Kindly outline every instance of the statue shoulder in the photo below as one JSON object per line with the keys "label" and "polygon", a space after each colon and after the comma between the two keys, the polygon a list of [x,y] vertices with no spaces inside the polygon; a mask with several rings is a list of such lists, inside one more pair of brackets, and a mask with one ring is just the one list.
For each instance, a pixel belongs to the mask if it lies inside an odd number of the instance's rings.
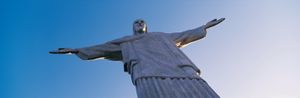
{"label": "statue shoulder", "polygon": [[161,36],[166,35],[168,33],[160,32],[149,32],[148,34],[152,35]]}
{"label": "statue shoulder", "polygon": [[117,44],[121,44],[122,43],[131,41],[139,39],[143,37],[144,36],[138,36],[132,35],[130,36],[126,36],[113,40],[108,42],[108,43]]}

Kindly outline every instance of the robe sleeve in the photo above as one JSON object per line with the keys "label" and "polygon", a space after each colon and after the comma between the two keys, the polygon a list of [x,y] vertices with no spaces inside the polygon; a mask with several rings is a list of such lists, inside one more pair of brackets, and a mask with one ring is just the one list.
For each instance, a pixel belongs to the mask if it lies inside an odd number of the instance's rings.
{"label": "robe sleeve", "polygon": [[201,39],[205,37],[207,32],[206,31],[204,28],[204,26],[203,26],[193,29],[181,32],[173,33],[168,33],[167,36],[176,43],[177,47],[182,47],[194,41]]}
{"label": "robe sleeve", "polygon": [[118,60],[122,60],[122,57],[120,45],[116,44],[114,44],[107,42],[109,43],[106,43],[98,45],[88,47],[80,48],[75,49],[79,52],[76,55],[83,60],[88,60],[101,59]]}

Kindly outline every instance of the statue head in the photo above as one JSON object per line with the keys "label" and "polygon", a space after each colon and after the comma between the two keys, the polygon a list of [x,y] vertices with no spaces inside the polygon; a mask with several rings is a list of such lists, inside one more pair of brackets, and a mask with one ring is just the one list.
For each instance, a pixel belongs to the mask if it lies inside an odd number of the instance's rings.
{"label": "statue head", "polygon": [[147,33],[147,25],[145,21],[141,19],[138,19],[134,21],[133,26],[134,35],[142,34]]}

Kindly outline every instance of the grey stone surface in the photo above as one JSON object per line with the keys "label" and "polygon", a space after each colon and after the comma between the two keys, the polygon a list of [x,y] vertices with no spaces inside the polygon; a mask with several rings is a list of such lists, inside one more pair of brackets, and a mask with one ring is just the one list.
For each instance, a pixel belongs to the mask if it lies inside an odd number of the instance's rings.
{"label": "grey stone surface", "polygon": [[132,79],[133,84],[136,86],[137,92],[139,98],[220,98],[208,85],[199,75],[201,70],[178,48],[180,48],[192,42],[200,39],[206,36],[206,29],[207,29],[220,23],[225,19],[223,18],[213,20],[204,25],[197,28],[181,32],[172,33],[154,32],[148,33],[146,23],[142,20],[138,20],[134,22],[133,27],[134,35],[131,36],[127,36],[98,45],[88,47],[72,49],[70,48],[61,48],[55,51],[51,51],[50,53],[57,54],[62,54],[71,53],[75,54],[79,57],[84,60],[91,60],[100,58],[124,62],[124,70],[130,74]]}

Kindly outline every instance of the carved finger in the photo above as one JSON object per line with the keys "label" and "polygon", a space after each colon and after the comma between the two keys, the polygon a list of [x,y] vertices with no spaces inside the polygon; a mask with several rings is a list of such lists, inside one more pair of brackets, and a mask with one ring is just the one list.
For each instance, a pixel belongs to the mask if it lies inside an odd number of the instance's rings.
{"label": "carved finger", "polygon": [[67,48],[65,48],[58,48],[58,50],[63,50]]}
{"label": "carved finger", "polygon": [[62,52],[58,51],[51,51],[48,53],[53,54],[64,54]]}
{"label": "carved finger", "polygon": [[209,22],[212,22],[217,21],[217,19],[214,19]]}
{"label": "carved finger", "polygon": [[218,24],[219,23],[225,20],[225,18],[222,18],[218,20]]}

